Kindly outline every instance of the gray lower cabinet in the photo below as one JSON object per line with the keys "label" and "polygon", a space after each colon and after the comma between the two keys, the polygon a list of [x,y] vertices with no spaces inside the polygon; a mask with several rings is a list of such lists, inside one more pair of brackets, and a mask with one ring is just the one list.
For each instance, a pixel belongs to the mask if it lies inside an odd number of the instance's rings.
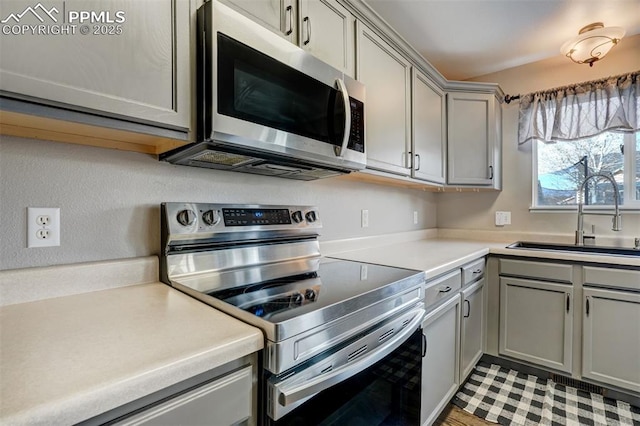
{"label": "gray lower cabinet", "polygon": [[237,359],[116,408],[80,423],[79,426],[94,426],[106,424],[123,426],[144,425],[214,425],[218,426],[233,425],[251,426],[258,424],[257,383],[257,354],[255,353]]}
{"label": "gray lower cabinet", "polygon": [[462,301],[461,312],[462,316],[461,325],[461,330],[460,383],[464,382],[473,369],[483,353],[484,331],[484,298],[485,280],[483,278],[462,291]]}
{"label": "gray lower cabinet", "polygon": [[410,72],[411,66],[410,62],[374,31],[359,21],[356,24],[357,50],[357,79],[366,86],[365,126],[367,149],[367,168],[405,176],[409,176],[411,172],[410,160],[408,155],[410,143],[410,95],[411,79]]}
{"label": "gray lower cabinet", "polygon": [[132,416],[123,421],[115,424],[122,426],[145,425],[203,425],[207,424],[226,425],[232,425],[252,419],[252,368],[248,366],[228,374],[216,380]]}
{"label": "gray lower cabinet", "polygon": [[[583,288],[583,354],[582,377],[640,393],[640,294],[636,292],[591,288]],[[640,273],[636,273],[636,279],[640,278]]]}
{"label": "gray lower cabinet", "polygon": [[460,297],[452,297],[427,315],[422,325],[426,346],[422,363],[421,413],[420,420],[421,425],[429,425],[433,423],[439,414],[456,392],[460,384],[458,375],[459,363],[459,340],[460,326],[459,317]]}
{"label": "gray lower cabinet", "polygon": [[573,307],[573,285],[507,277],[500,277],[500,309],[499,354],[571,374],[572,368]]}
{"label": "gray lower cabinet", "polygon": [[[0,61],[0,92],[4,96],[67,109],[137,122],[187,132],[191,119],[191,93],[190,0],[113,1],[109,0],[67,0],[53,4],[38,4],[38,13],[22,13],[31,3],[24,1],[2,2],[4,16],[14,13],[15,26],[24,28],[30,24],[36,27],[64,30],[34,34],[12,34],[0,36],[0,49],[4,58],[12,59]],[[79,11],[95,11],[94,17],[87,17],[80,23]]]}

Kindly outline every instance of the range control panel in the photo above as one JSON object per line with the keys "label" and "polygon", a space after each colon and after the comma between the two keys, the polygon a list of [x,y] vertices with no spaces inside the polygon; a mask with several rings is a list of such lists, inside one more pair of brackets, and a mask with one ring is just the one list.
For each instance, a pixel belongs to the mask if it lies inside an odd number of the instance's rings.
{"label": "range control panel", "polygon": [[243,208],[239,209],[235,208],[222,208],[222,217],[226,226],[245,226],[268,225],[277,225],[292,224],[292,217],[289,209],[270,209],[248,208]]}
{"label": "range control panel", "polygon": [[217,239],[216,235],[233,233],[238,234],[237,239],[243,239],[243,234],[251,232],[289,232],[317,234],[318,230],[322,227],[316,207],[308,206],[250,205],[213,204],[203,203],[171,203],[161,203],[161,218],[163,228],[170,240],[177,239],[188,239],[194,241],[200,239]]}

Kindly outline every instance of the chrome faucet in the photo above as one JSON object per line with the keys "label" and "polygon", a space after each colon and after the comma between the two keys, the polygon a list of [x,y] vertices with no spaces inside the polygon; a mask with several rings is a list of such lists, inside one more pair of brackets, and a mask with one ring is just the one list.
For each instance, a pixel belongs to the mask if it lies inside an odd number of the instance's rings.
{"label": "chrome faucet", "polygon": [[612,225],[612,231],[621,231],[621,216],[619,211],[618,187],[612,174],[610,173],[597,172],[585,178],[580,186],[578,193],[578,206],[577,229],[575,233],[575,244],[579,246],[584,245],[584,229],[583,231],[584,224],[583,215],[608,215],[611,213],[590,212],[586,214],[583,210],[583,203],[582,201],[584,192],[588,181],[596,177],[601,177],[610,181],[614,190],[614,200],[615,210],[613,214]]}

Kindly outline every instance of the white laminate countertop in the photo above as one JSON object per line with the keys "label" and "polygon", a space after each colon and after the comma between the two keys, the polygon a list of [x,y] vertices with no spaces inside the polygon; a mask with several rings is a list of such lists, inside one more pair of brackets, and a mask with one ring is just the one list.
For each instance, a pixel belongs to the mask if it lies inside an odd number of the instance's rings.
{"label": "white laminate countertop", "polygon": [[92,417],[262,349],[263,336],[260,330],[230,317],[160,282],[146,283],[7,305],[0,307],[0,424],[73,424]]}
{"label": "white laminate countertop", "polygon": [[[510,242],[487,241],[471,239],[440,238],[428,232],[412,232],[402,236],[393,234],[392,238],[384,236],[324,243],[321,249],[325,255],[350,260],[373,263],[424,271],[427,279],[430,279],[488,254],[504,256],[513,256],[526,258],[564,261],[640,267],[640,256],[618,256],[557,251],[530,250],[505,248]],[[385,240],[392,241],[385,244]]]}
{"label": "white laminate countertop", "polygon": [[331,256],[344,259],[406,268],[425,272],[426,279],[430,279],[488,254],[491,247],[501,243],[490,243],[475,241],[449,240],[436,239],[427,239],[423,240],[411,241],[344,252],[332,253]]}

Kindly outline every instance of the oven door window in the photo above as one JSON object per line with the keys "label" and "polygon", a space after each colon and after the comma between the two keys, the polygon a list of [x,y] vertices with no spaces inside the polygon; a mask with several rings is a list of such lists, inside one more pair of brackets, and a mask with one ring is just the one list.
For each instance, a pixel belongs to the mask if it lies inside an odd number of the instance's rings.
{"label": "oven door window", "polygon": [[348,379],[316,395],[276,422],[267,418],[266,424],[277,425],[364,425],[368,426],[383,425],[419,425],[420,417],[421,365],[422,329],[415,332],[409,339],[393,352],[376,364]]}
{"label": "oven door window", "polygon": [[218,50],[218,113],[313,139],[334,145],[340,145],[344,134],[345,111],[341,92],[302,73],[219,32],[217,36]]}

